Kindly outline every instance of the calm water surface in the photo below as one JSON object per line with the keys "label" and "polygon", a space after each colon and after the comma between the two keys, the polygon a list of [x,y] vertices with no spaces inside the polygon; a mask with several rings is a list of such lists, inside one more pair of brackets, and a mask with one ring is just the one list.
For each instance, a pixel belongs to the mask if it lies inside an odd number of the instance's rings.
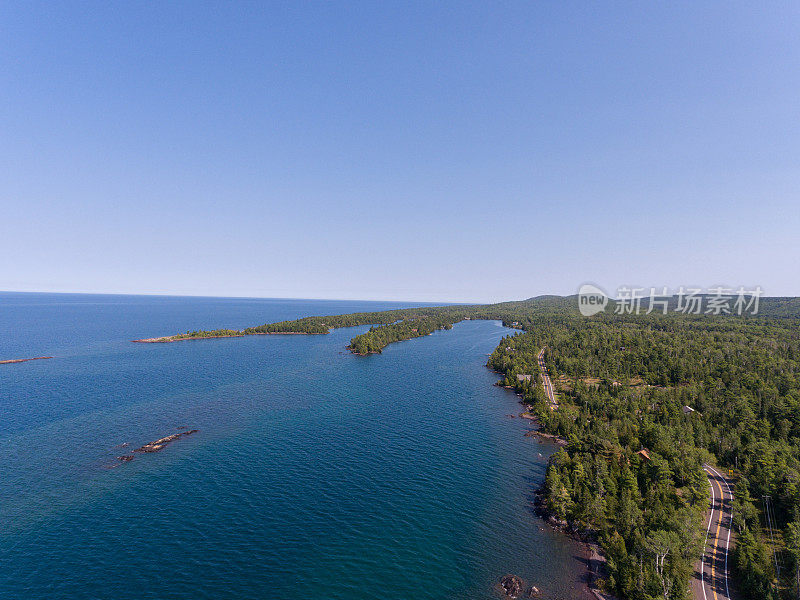
{"label": "calm water surface", "polygon": [[[349,338],[367,328],[339,329],[326,336],[267,336],[160,344],[133,344],[129,340],[197,328],[240,327],[302,316],[397,308],[394,303],[33,294],[1,293],[0,298],[0,359],[53,355],[55,359],[0,366],[0,598],[51,599],[250,599],[492,599],[498,577],[513,572],[544,589],[548,598],[582,598],[580,548],[543,525],[530,511],[531,491],[542,481],[551,446],[523,436],[527,424],[505,416],[519,412],[516,396],[492,385],[497,377],[482,365],[506,330],[494,322],[467,321],[446,332],[389,346],[381,356],[355,357],[344,350]],[[174,432],[181,425],[201,430],[157,452],[121,464],[115,456]]]}

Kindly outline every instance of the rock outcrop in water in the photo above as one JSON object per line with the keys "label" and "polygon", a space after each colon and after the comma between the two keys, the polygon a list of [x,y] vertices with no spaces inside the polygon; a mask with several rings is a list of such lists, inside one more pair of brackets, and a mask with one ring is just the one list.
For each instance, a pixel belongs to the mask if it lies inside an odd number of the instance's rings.
{"label": "rock outcrop in water", "polygon": [[139,448],[133,450],[133,452],[145,452],[143,453],[158,452],[172,442],[184,436],[192,435],[198,431],[197,429],[185,431],[162,438],[144,445]]}
{"label": "rock outcrop in water", "polygon": [[500,581],[500,588],[506,598],[512,599],[517,599],[522,595],[525,585],[523,579],[515,575],[509,574],[502,577]]}
{"label": "rock outcrop in water", "polygon": [[0,364],[12,364],[19,363],[36,360],[42,360],[54,358],[51,356],[40,356],[38,357],[26,358],[20,359],[16,359],[0,360]]}
{"label": "rock outcrop in water", "polygon": [[[134,453],[151,453],[160,451],[169,444],[181,437],[191,435],[200,431],[196,429],[191,429],[167,436],[146,444],[131,451]],[[116,457],[118,460],[124,462],[128,462],[134,459],[134,456],[129,454]],[[128,442],[121,445],[121,447],[128,446]],[[187,426],[182,426],[178,429],[185,428]]]}
{"label": "rock outcrop in water", "polygon": [[498,585],[499,590],[504,597],[509,599],[528,598],[541,598],[543,592],[537,587],[532,585],[525,591],[526,587],[523,579],[515,575],[509,574],[502,577]]}

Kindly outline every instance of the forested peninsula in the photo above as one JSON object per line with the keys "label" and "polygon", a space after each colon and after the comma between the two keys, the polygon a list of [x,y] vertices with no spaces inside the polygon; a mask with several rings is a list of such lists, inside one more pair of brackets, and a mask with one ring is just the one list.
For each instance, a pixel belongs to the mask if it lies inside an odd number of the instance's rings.
{"label": "forested peninsula", "polygon": [[[703,515],[708,506],[708,482],[701,467],[705,463],[720,465],[735,478],[733,521],[736,544],[729,564],[740,598],[771,600],[797,598],[800,593],[800,298],[762,298],[758,315],[708,314],[615,314],[613,300],[605,311],[588,318],[578,314],[576,297],[543,296],[524,301],[472,306],[457,305],[313,317],[237,330],[195,331],[150,341],[168,341],[263,334],[325,334],[333,328],[372,325],[368,331],[351,339],[349,347],[356,354],[378,353],[390,343],[428,334],[467,319],[493,319],[519,330],[503,338],[487,362],[501,376],[501,383],[518,391],[528,413],[536,416],[544,432],[565,438],[567,444],[552,457],[541,494],[543,509],[574,532],[598,542],[608,562],[601,587],[625,600],[686,599],[694,563],[700,556],[704,536]],[[557,411],[547,404],[538,373],[537,356],[541,350],[559,398]]]}

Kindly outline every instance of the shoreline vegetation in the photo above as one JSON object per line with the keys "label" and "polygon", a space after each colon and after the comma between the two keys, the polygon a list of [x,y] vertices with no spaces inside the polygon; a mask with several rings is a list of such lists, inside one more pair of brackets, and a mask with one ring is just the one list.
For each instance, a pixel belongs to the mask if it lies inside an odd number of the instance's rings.
{"label": "shoreline vegetation", "polygon": [[[333,329],[368,325],[372,326],[369,331],[353,338],[348,347],[355,354],[364,355],[378,353],[391,343],[428,335],[434,331],[450,329],[454,324],[464,320],[477,319],[502,321],[505,326],[520,328],[520,324],[515,317],[529,301],[520,301],[485,305],[456,305],[355,313],[340,315],[307,317],[295,320],[270,323],[238,330],[231,329],[199,330],[158,337],[132,340],[141,343],[168,343],[191,339],[203,339],[241,337],[249,335],[272,334],[327,334]],[[559,300],[567,307],[567,299],[553,296],[543,297]]]}
{"label": "shoreline vegetation", "polygon": [[[684,314],[676,311],[676,298],[669,299],[667,314],[617,314],[613,299],[605,311],[588,318],[578,314],[576,297],[543,296],[523,301],[487,305],[430,307],[299,319],[238,330],[199,331],[150,339],[161,342],[263,334],[326,334],[333,328],[372,325],[369,330],[350,339],[349,350],[360,355],[379,353],[390,343],[427,335],[469,319],[498,320],[517,331],[502,338],[486,364],[502,377],[497,384],[515,391],[537,430],[529,435],[556,441],[562,447],[551,457],[543,486],[537,491],[536,510],[554,526],[598,549],[604,567],[593,575],[598,589],[626,600],[683,600],[702,548],[704,515],[709,503],[708,481],[701,465],[714,464],[729,470],[735,480],[733,522],[736,540],[729,564],[740,597],[767,600],[796,599],[800,585],[800,298],[762,298],[758,315]],[[538,357],[544,347],[543,359],[559,398],[558,409],[552,411],[542,386]]]}

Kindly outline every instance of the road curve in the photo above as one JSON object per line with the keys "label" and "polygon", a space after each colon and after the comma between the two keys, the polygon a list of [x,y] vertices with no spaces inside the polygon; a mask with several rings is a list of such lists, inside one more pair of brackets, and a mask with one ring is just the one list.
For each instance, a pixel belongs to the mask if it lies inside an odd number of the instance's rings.
{"label": "road curve", "polygon": [[732,491],[733,483],[723,472],[708,465],[704,465],[704,470],[709,480],[711,491],[710,513],[707,522],[702,560],[697,563],[695,576],[693,582],[693,595],[696,600],[730,600],[729,568],[729,553],[731,541],[731,507],[733,496]]}
{"label": "road curve", "polygon": [[543,348],[539,353],[537,357],[539,367],[543,381],[543,385],[549,405],[552,410],[558,410],[558,403],[555,397],[554,390],[545,364],[544,357],[545,349]]}

